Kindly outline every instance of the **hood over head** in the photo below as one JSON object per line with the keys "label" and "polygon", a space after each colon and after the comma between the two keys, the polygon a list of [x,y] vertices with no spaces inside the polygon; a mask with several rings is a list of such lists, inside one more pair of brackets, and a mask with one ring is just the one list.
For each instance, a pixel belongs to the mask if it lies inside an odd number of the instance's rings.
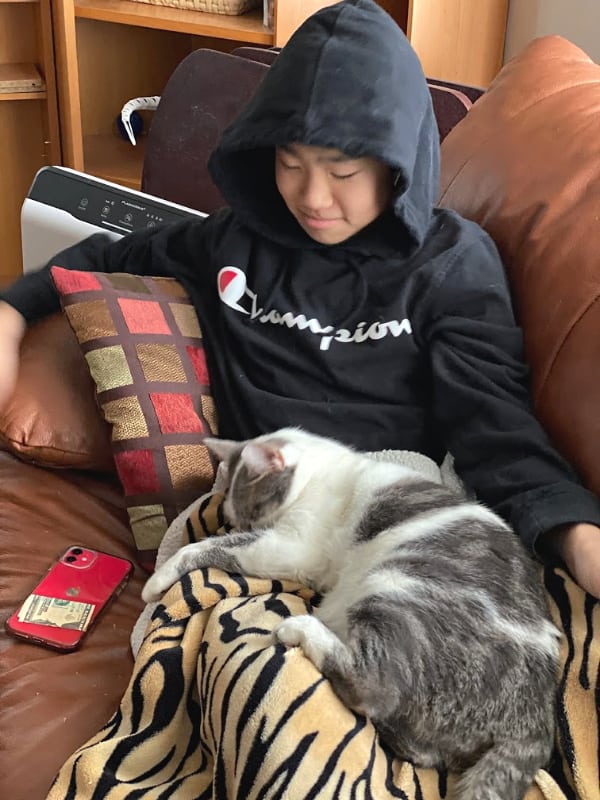
{"label": "hood over head", "polygon": [[[409,250],[423,242],[438,192],[439,166],[439,135],[430,95],[419,59],[396,22],[372,0],[345,0],[314,13],[295,32],[268,71],[251,100],[223,134],[210,159],[209,168],[216,185],[241,221],[267,238],[291,246],[326,248],[309,238],[287,209],[275,185],[274,147],[294,143],[336,148],[353,157],[372,156],[389,164],[395,176],[393,208],[384,223],[394,231],[396,242]],[[347,241],[362,240],[362,231]]]}

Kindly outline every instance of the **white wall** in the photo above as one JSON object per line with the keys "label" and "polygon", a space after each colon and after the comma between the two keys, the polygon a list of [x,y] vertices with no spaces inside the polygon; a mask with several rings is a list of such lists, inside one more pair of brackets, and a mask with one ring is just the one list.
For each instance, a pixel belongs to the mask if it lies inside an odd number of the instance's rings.
{"label": "white wall", "polygon": [[559,34],[577,44],[595,60],[600,63],[600,0],[510,0],[505,48],[505,61],[518,52],[532,39],[546,34]]}

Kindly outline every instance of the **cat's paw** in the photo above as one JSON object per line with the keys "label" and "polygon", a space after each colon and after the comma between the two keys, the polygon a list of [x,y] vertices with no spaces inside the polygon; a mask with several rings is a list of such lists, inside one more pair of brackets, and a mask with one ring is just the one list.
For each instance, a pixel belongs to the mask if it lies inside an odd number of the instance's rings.
{"label": "cat's paw", "polygon": [[142,598],[146,603],[159,600],[166,591],[186,573],[203,565],[202,554],[213,545],[202,542],[188,544],[179,550],[162,564],[147,581],[142,591]]}
{"label": "cat's paw", "polygon": [[334,635],[313,615],[300,615],[287,618],[275,628],[274,633],[275,639],[289,648],[299,646],[302,650],[305,656],[311,660],[317,668],[321,669],[324,659],[330,650],[331,639]]}
{"label": "cat's paw", "polygon": [[306,631],[309,626],[304,620],[311,620],[308,615],[289,617],[283,621],[275,628],[274,633],[276,640],[288,647],[300,646],[303,642],[306,635]]}

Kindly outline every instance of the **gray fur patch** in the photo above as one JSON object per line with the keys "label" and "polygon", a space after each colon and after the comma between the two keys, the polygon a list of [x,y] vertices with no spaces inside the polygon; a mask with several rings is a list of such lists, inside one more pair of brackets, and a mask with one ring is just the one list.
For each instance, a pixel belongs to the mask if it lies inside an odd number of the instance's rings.
{"label": "gray fur patch", "polygon": [[233,477],[229,493],[229,499],[235,516],[236,526],[240,529],[249,530],[269,523],[282,506],[290,490],[294,473],[294,468],[285,468],[281,471],[269,472],[257,478],[249,476],[246,466],[242,463],[238,467]]}
{"label": "gray fur patch", "polygon": [[225,536],[211,541],[211,547],[203,547],[202,549],[190,550],[186,557],[181,562],[181,574],[205,567],[213,567],[221,569],[227,572],[242,572],[241,566],[235,554],[235,549],[242,549],[252,544],[260,536],[260,532],[244,532],[242,533],[230,533]]}
{"label": "gray fur patch", "polygon": [[430,511],[436,511],[446,508],[452,508],[460,505],[461,499],[447,488],[429,481],[424,480],[409,483],[397,482],[375,492],[372,501],[367,508],[357,527],[355,538],[357,542],[364,542],[373,538],[383,531],[406,522],[410,519]]}

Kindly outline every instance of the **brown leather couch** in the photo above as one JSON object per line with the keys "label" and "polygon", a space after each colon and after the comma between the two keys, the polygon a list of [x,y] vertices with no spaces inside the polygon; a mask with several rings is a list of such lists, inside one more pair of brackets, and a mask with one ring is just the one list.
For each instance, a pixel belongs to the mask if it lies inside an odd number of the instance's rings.
{"label": "brown leather couch", "polygon": [[[600,449],[600,264],[597,254],[600,231],[600,138],[597,133],[600,108],[600,68],[569,42],[552,37],[537,41],[504,68],[492,86],[444,140],[441,203],[480,221],[494,236],[507,265],[532,364],[535,405],[557,444],[575,462],[587,484],[600,493],[600,472],[595,455]],[[54,558],[71,544],[79,543],[136,560],[119,484],[112,465],[108,430],[97,411],[86,364],[64,319],[59,315],[32,328],[25,339],[19,385],[13,401],[0,420],[0,623],[12,612]],[[80,650],[64,655],[0,635],[0,797],[15,800],[42,800],[61,763],[104,724],[116,708],[132,670],[129,635],[142,606],[139,593],[145,577],[139,567],[122,595],[112,604]]]}

